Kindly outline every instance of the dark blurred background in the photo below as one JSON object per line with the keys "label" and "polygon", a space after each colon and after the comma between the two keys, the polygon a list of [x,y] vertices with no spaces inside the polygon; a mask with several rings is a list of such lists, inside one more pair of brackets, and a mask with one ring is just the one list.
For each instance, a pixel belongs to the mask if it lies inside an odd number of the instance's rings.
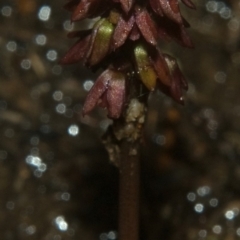
{"label": "dark blurred background", "polygon": [[[109,163],[107,154],[101,142],[101,137],[111,121],[106,118],[106,112],[98,108],[89,116],[81,117],[82,103],[95,78],[94,74],[79,65],[64,67],[58,65],[58,61],[73,42],[66,37],[67,33],[83,26],[70,23],[68,13],[62,7],[65,1],[21,0],[1,0],[0,5],[0,170],[0,240],[23,240],[27,239],[46,240],[117,240],[118,170]],[[141,240],[198,239],[205,240],[240,239],[240,83],[239,79],[240,59],[240,0],[223,1],[211,0],[195,0],[197,11],[191,11],[182,6],[184,15],[191,25],[189,32],[195,45],[193,50],[185,49],[174,43],[166,44],[161,41],[162,50],[176,56],[189,83],[185,106],[180,106],[161,93],[156,92],[150,95],[148,117],[145,129],[145,142],[142,148],[141,203]]]}

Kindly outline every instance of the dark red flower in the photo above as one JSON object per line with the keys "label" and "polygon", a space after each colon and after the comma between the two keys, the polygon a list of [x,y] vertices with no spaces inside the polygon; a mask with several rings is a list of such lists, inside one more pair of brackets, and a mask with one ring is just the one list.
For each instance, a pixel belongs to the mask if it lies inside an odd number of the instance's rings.
{"label": "dark red flower", "polygon": [[88,94],[83,107],[83,115],[87,114],[91,111],[98,105],[102,107],[107,108],[108,112],[108,116],[111,118],[119,118],[122,112],[125,101],[126,84],[125,75],[121,72],[111,69],[107,69],[98,77],[95,83]]}
{"label": "dark red flower", "polygon": [[[113,24],[108,20],[104,18],[101,18],[94,26],[92,32],[88,35],[78,41],[66,54],[61,60],[60,62],[63,64],[70,64],[76,62],[81,61],[85,64],[90,65],[90,66],[95,65],[101,61],[109,52],[110,50],[111,42],[113,31]],[[86,32],[90,32],[88,31],[84,31],[84,33]]]}
{"label": "dark red flower", "polygon": [[[149,91],[155,90],[158,85],[161,90],[170,96],[179,103],[183,103],[182,91],[187,89],[187,84],[181,72],[175,59],[169,55],[161,53],[158,46],[159,40],[163,39],[168,41],[173,40],[186,47],[192,47],[193,45],[185,29],[190,26],[180,13],[179,0],[148,0],[144,1],[136,0],[68,0],[64,7],[72,12],[71,21],[78,21],[88,18],[100,17],[92,29],[71,33],[68,37],[78,37],[79,39],[61,60],[61,63],[68,64],[76,62],[80,62],[90,67],[97,66],[105,69],[108,65],[117,66],[119,61],[128,66],[127,70],[114,67],[110,67],[99,76],[87,97],[83,110],[84,114],[89,113],[96,105],[100,105],[108,109],[108,114],[110,118],[117,118],[121,115],[126,97],[126,74],[135,72],[139,78]],[[195,7],[191,0],[180,0],[188,7],[194,9]]]}

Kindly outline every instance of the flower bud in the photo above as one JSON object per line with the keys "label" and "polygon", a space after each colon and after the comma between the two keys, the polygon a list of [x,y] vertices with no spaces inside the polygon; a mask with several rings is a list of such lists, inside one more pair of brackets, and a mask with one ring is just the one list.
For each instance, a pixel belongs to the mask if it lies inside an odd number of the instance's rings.
{"label": "flower bud", "polygon": [[149,59],[148,54],[148,53],[145,48],[141,45],[137,45],[134,50],[134,53],[137,66],[137,70],[140,76],[140,78],[144,85],[151,91],[152,91],[155,89],[157,76],[155,71]]}
{"label": "flower bud", "polygon": [[108,112],[108,116],[115,119],[120,117],[125,101],[125,84],[126,86],[125,76],[122,72],[109,69],[107,69],[100,75],[91,89],[85,101],[83,108],[83,115],[87,114],[90,112],[98,105],[102,107],[107,108]]}
{"label": "flower bud", "polygon": [[111,40],[114,29],[113,24],[108,21],[107,19],[103,18],[96,23],[93,30],[91,42],[87,58],[88,58],[87,62],[92,66],[100,62],[108,53],[111,46]]}

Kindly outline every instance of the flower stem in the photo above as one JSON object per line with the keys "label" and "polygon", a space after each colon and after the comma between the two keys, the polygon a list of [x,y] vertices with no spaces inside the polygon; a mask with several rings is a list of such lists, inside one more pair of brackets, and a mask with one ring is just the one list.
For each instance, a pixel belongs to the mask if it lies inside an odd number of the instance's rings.
{"label": "flower stem", "polygon": [[121,156],[121,160],[119,166],[120,175],[119,180],[120,180],[119,191],[119,223],[118,236],[119,234],[118,240],[139,240],[139,188],[140,186],[139,181],[140,177],[139,148],[139,142],[130,143],[125,141],[121,147],[122,151]]}
{"label": "flower stem", "polygon": [[137,97],[136,90],[133,94],[126,111],[122,118],[113,121],[113,125],[109,128],[104,138],[104,144],[109,153],[110,159],[119,169],[119,219],[118,240],[139,240],[139,207],[140,197],[139,193],[140,185],[140,148],[142,140],[143,131],[143,127],[146,111],[147,95],[143,95],[143,97]]}

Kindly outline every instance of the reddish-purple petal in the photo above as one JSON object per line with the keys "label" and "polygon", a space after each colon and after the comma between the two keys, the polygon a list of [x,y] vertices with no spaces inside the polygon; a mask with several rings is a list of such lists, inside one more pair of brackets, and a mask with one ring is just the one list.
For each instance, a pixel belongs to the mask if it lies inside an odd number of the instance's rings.
{"label": "reddish-purple petal", "polygon": [[71,19],[72,21],[76,21],[81,20],[85,18],[89,18],[94,17],[99,15],[103,12],[109,7],[104,0],[81,0],[79,4],[76,7],[72,15]]}
{"label": "reddish-purple petal", "polygon": [[71,19],[73,21],[75,21],[83,19],[87,17],[88,17],[89,13],[89,10],[90,12],[92,6],[96,0],[95,1],[93,0],[81,0],[79,4],[77,6],[73,12]]}
{"label": "reddish-purple petal", "polygon": [[91,34],[91,30],[84,30],[80,31],[73,31],[67,34],[67,37],[70,38],[79,38],[83,39],[82,38],[87,36],[87,35]]}
{"label": "reddish-purple petal", "polygon": [[109,73],[109,70],[106,70],[99,76],[91,89],[88,94],[85,101],[83,108],[83,115],[87,114],[90,112],[97,106],[99,101],[107,89],[108,87],[109,82],[111,79],[111,73]]}
{"label": "reddish-purple petal", "polygon": [[172,57],[167,54],[164,54],[164,57],[169,69],[170,73],[172,77],[172,82],[170,88],[170,93],[174,100],[182,104],[184,103],[182,93],[182,89],[183,89],[187,90],[188,86],[186,81],[183,76],[178,66],[176,59]]}
{"label": "reddish-purple petal", "polygon": [[135,21],[134,16],[132,16],[128,19],[126,20],[121,16],[120,16],[114,32],[113,37],[112,43],[113,47],[114,50],[118,48],[124,44],[127,38],[133,27]]}
{"label": "reddish-purple petal", "polygon": [[163,12],[165,15],[167,17],[173,21],[179,24],[182,24],[182,19],[179,8],[178,0],[158,0]]}
{"label": "reddish-purple petal", "polygon": [[121,3],[122,7],[122,9],[126,12],[124,13],[128,13],[132,7],[134,2],[134,0],[120,0],[119,2]]}
{"label": "reddish-purple petal", "polygon": [[190,0],[181,0],[186,6],[192,9],[196,9],[196,7],[192,1]]}
{"label": "reddish-purple petal", "polygon": [[158,19],[157,23],[158,27],[158,31],[159,37],[164,39],[165,40],[174,40],[180,44],[186,47],[193,48],[193,46],[192,42],[185,29],[185,27],[184,25],[180,25],[174,22],[169,20],[169,19],[165,17],[163,18]]}
{"label": "reddish-purple petal", "polygon": [[147,10],[145,9],[141,10],[143,11],[137,11],[136,14],[136,23],[141,32],[144,37],[146,41],[153,45],[155,45],[157,44],[157,40],[158,34],[157,29],[154,22],[151,18]]}
{"label": "reddish-purple petal", "polygon": [[177,78],[176,80],[172,82],[170,89],[170,93],[173,99],[177,102],[181,104],[184,104],[184,100],[183,98],[181,85],[178,80]]}
{"label": "reddish-purple petal", "polygon": [[160,52],[161,51],[157,51],[157,53],[152,54],[151,59],[153,63],[154,68],[161,83],[167,86],[170,86],[172,82],[172,77],[170,73],[169,69],[164,57]]}
{"label": "reddish-purple petal", "polygon": [[140,37],[140,33],[139,29],[136,25],[135,23],[130,33],[129,38],[130,39],[133,41],[135,41],[139,39]]}
{"label": "reddish-purple petal", "polygon": [[78,41],[71,47],[65,55],[60,61],[60,64],[70,64],[75,63],[81,61],[83,61],[85,57],[87,51],[88,51],[90,36],[85,37],[85,38]]}
{"label": "reddish-purple petal", "polygon": [[114,72],[111,81],[109,82],[109,86],[107,92],[108,112],[108,116],[115,119],[119,118],[122,112],[123,107],[125,102],[125,78],[124,74],[116,72]]}
{"label": "reddish-purple petal", "polygon": [[158,0],[149,0],[152,10],[156,13],[161,16],[163,16],[163,12],[160,4]]}

